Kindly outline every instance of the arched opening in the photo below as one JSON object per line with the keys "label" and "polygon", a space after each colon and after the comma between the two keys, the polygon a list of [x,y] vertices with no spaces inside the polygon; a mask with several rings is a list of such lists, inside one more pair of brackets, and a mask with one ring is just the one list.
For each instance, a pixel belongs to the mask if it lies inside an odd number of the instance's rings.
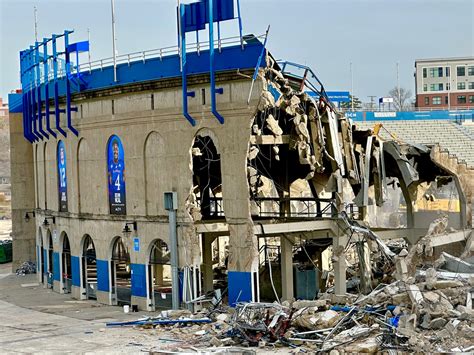
{"label": "arched opening", "polygon": [[222,189],[221,166],[220,155],[211,137],[207,135],[197,135],[192,148],[193,176],[193,193],[195,194],[197,203],[200,208],[200,212],[203,220],[208,220],[224,218],[224,213],[222,199]]}
{"label": "arched opening", "polygon": [[150,305],[153,310],[160,308],[168,309],[172,307],[171,269],[170,256],[170,251],[167,244],[162,239],[157,239],[152,244],[150,249],[148,271],[149,301]]}
{"label": "arched opening", "polygon": [[50,230],[48,230],[47,233],[48,247],[47,268],[47,272],[48,276],[47,281],[48,287],[53,287],[54,273],[54,262],[53,260],[54,256],[53,241],[52,236]]}
{"label": "arched opening", "polygon": [[72,281],[71,255],[71,251],[69,239],[65,232],[63,235],[62,247],[61,260],[61,264],[62,270],[61,279],[62,289],[63,293],[71,293]]}
{"label": "arched opening", "polygon": [[89,235],[86,235],[83,242],[82,255],[82,286],[83,290],[82,295],[87,299],[96,299],[97,283],[97,270],[96,255],[96,251],[94,243],[92,239]]}
{"label": "arched opening", "polygon": [[41,283],[44,283],[44,275],[46,271],[45,270],[45,259],[44,261],[45,252],[43,240],[42,232],[41,228],[39,228],[38,233],[38,261],[37,259],[38,265],[38,270]]}
{"label": "arched opening", "polygon": [[113,300],[114,298],[119,305],[127,304],[131,305],[131,279],[130,256],[121,237],[117,237],[114,241],[112,249],[111,268],[112,292]]}

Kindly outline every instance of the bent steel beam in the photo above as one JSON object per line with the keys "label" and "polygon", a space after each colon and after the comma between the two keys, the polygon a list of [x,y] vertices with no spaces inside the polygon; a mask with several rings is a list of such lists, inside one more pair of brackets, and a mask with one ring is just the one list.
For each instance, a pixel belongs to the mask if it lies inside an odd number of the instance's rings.
{"label": "bent steel beam", "polygon": [[208,0],[209,24],[209,43],[210,65],[210,83],[211,89],[210,87],[211,93],[211,111],[218,121],[222,124],[224,123],[224,119],[217,110],[216,105],[216,94],[223,94],[223,88],[216,89],[215,84],[214,54],[214,31],[213,4],[213,0]]}

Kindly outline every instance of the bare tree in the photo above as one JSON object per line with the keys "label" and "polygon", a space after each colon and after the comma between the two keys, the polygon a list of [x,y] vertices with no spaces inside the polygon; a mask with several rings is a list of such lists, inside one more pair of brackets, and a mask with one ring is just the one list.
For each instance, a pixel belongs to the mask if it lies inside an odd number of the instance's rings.
{"label": "bare tree", "polygon": [[404,111],[410,109],[412,98],[412,93],[411,91],[404,88],[399,88],[395,87],[389,91],[388,95],[393,98],[394,102],[393,103],[395,108],[399,111]]}

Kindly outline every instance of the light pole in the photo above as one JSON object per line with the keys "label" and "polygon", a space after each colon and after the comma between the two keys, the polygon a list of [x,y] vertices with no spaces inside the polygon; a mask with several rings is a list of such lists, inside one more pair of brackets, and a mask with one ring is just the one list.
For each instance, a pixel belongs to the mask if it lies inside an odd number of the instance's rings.
{"label": "light pole", "polygon": [[354,101],[353,84],[353,77],[352,62],[350,62],[350,68],[351,84],[351,93],[350,98],[351,96],[351,111],[354,111]]}
{"label": "light pole", "polygon": [[114,82],[117,82],[116,60],[116,44],[115,25],[115,1],[111,0],[111,5],[112,25],[112,34],[113,44],[112,42],[113,48],[113,66]]}
{"label": "light pole", "polygon": [[398,97],[399,111],[402,111],[401,94],[399,79],[399,62],[396,63],[397,81],[397,85]]}

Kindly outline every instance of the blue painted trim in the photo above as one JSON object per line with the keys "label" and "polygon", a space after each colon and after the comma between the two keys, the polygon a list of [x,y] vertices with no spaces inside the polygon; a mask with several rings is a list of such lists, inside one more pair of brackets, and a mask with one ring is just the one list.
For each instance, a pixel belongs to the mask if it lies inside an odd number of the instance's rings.
{"label": "blue painted trim", "polygon": [[255,81],[257,77],[259,68],[261,67],[262,60],[265,53],[268,36],[269,28],[268,28],[266,32],[266,34],[264,42],[259,56],[255,67],[254,74],[252,79]]}
{"label": "blue painted trim", "polygon": [[67,137],[67,133],[60,127],[60,113],[61,111],[59,105],[59,94],[58,71],[58,66],[57,39],[57,35],[52,35],[53,59],[53,84],[54,92],[55,112],[54,110],[55,116],[55,122],[56,130],[60,133],[65,137]]}
{"label": "blue painted trim", "polygon": [[190,122],[192,126],[196,125],[195,119],[189,114],[188,109],[188,96],[194,97],[194,92],[188,92],[187,85],[187,66],[186,43],[186,32],[183,27],[184,26],[185,12],[186,4],[180,4],[180,13],[181,29],[182,27],[181,34],[181,65],[182,87],[183,113],[184,117]]}
{"label": "blue painted trim", "polygon": [[109,278],[109,261],[105,260],[101,260],[97,259],[96,261],[97,267],[97,288],[99,291],[108,292],[110,291]]}
{"label": "blue painted trim", "polygon": [[72,281],[72,285],[75,286],[80,287],[80,264],[81,258],[77,256],[71,256],[71,265]]}
{"label": "blue painted trim", "polygon": [[[56,133],[51,129],[50,120],[50,107],[49,98],[50,100],[49,91],[49,85],[45,85],[44,89],[45,93],[45,111],[44,115],[46,122],[46,128],[47,132],[53,136],[55,138],[57,137]],[[49,58],[48,53],[47,42],[50,41],[46,38],[43,38],[44,54],[44,82],[48,82],[49,78],[48,76],[49,74],[49,69],[48,62]]]}
{"label": "blue painted trim", "polygon": [[228,271],[228,302],[231,307],[235,307],[237,302],[252,302],[252,272],[246,272]]}
{"label": "blue painted trim", "polygon": [[[73,32],[66,30],[64,33],[64,46],[65,50],[66,70],[66,79],[65,77],[66,85],[66,105],[67,127],[74,135],[78,136],[78,132],[72,125],[72,117],[71,112],[74,110],[71,106],[71,75],[72,77],[71,70],[70,56],[69,41],[69,34]],[[77,107],[76,109],[73,111],[77,111]]]}
{"label": "blue painted trim", "polygon": [[47,249],[43,248],[43,273],[47,274],[48,272],[48,253]]}
{"label": "blue painted trim", "polygon": [[[90,73],[87,71],[82,73],[84,85],[83,93],[95,90],[107,89],[116,86],[120,86],[150,81],[183,77],[180,68],[180,59],[179,55],[175,54],[158,58],[150,58],[145,61],[141,60],[131,62],[129,66],[127,63],[117,65],[117,71],[120,78],[120,83],[113,83],[113,67],[111,66],[92,70]],[[240,70],[254,68],[263,46],[262,44],[256,41],[245,45],[245,50],[242,50],[240,45],[227,47],[223,47],[221,53],[215,53],[214,68],[216,72]],[[186,75],[196,75],[209,73],[209,63],[208,50],[201,51],[199,56],[196,52],[186,53]],[[58,98],[66,96],[66,78],[56,79],[57,85],[57,94]],[[55,44],[56,40],[53,35],[53,74],[57,75],[57,52],[55,56]],[[55,80],[48,82],[50,92],[55,92]],[[17,112],[21,112],[21,105],[16,107]],[[59,101],[57,101],[57,109],[59,113]],[[43,93],[45,84],[42,84]],[[10,107],[10,112],[13,112]]]}
{"label": "blue painted trim", "polygon": [[43,119],[42,108],[42,104],[41,81],[41,71],[40,67],[41,63],[40,52],[39,53],[40,42],[35,42],[36,67],[36,77],[37,87],[36,85],[37,93],[37,103],[38,121],[39,131],[41,134],[45,139],[49,139],[49,135],[44,131],[43,126],[43,122],[42,117]]}
{"label": "blue painted trim", "polygon": [[41,249],[39,245],[37,245],[36,250],[36,256],[37,258],[36,263],[37,273],[40,273],[41,267],[40,263],[41,253]]}
{"label": "blue painted trim", "polygon": [[[208,0],[208,5],[209,29],[209,42],[210,46],[209,55],[210,60],[209,69],[210,74],[211,106],[211,111],[218,121],[222,124],[224,123],[224,119],[218,112],[216,106],[216,93],[223,94],[223,89],[216,90],[215,80],[214,59],[214,21],[213,0]],[[218,28],[220,33],[219,23],[218,21]]]}
{"label": "blue painted trim", "polygon": [[146,269],[146,265],[142,264],[130,264],[131,272],[131,288],[132,296],[143,297],[147,297],[147,286]]}
{"label": "blue painted trim", "polygon": [[369,111],[359,112],[345,112],[346,116],[349,117],[355,121],[372,121],[377,122],[382,121],[427,120],[474,120],[474,110],[439,110],[435,111],[413,111],[391,112],[375,112]]}
{"label": "blue painted trim", "polygon": [[60,281],[61,277],[60,266],[60,257],[59,253],[55,252],[53,252],[53,279],[56,281]]}

